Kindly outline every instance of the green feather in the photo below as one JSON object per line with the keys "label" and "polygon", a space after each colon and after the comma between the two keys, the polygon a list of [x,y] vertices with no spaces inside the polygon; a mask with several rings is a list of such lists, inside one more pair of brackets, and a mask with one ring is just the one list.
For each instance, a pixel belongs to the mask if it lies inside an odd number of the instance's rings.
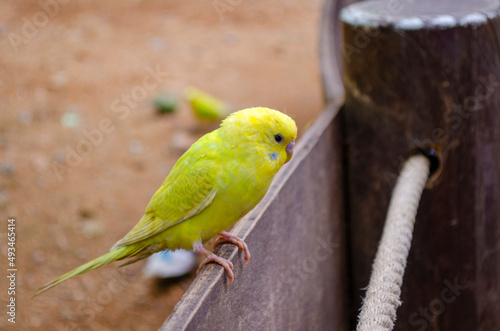
{"label": "green feather", "polygon": [[61,276],[49,283],[37,289],[33,297],[35,297],[70,278],[84,274],[88,272],[96,269],[112,262],[136,255],[143,249],[139,247],[130,246],[128,247],[124,247],[107,253],[91,261],[72,270]]}

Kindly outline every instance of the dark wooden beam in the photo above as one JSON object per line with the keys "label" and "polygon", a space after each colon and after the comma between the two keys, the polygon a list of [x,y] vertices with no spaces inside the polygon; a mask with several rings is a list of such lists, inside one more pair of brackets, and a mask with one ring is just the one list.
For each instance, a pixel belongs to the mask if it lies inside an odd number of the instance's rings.
{"label": "dark wooden beam", "polygon": [[416,148],[437,150],[441,163],[423,195],[416,222],[413,242],[403,283],[402,304],[398,311],[396,330],[500,330],[500,324],[500,22],[498,1],[450,1],[432,3],[427,1],[399,2],[391,1],[365,2],[353,5],[343,13],[344,25],[346,140],[347,145],[348,219],[351,244],[352,305],[351,316],[354,321],[367,285],[373,260],[381,233],[393,184],[403,160]]}
{"label": "dark wooden beam", "polygon": [[254,210],[237,224],[232,232],[247,242],[252,255],[250,263],[243,267],[241,254],[234,245],[225,245],[215,253],[235,263],[235,279],[233,285],[228,285],[226,273],[219,265],[207,265],[196,279],[161,329],[168,330],[347,330],[346,276],[346,245],[344,233],[342,152],[341,147],[341,120],[336,115],[340,105],[336,103],[328,108],[299,141],[294,157],[277,175],[266,197]]}

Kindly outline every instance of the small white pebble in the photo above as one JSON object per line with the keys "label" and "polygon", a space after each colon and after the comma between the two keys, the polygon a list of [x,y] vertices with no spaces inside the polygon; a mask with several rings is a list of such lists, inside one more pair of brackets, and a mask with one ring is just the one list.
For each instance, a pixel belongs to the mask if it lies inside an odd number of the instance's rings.
{"label": "small white pebble", "polygon": [[54,74],[50,77],[50,84],[51,88],[56,89],[56,90],[66,86],[68,84],[69,80],[69,76],[66,71],[61,71]]}
{"label": "small white pebble", "polygon": [[74,128],[78,127],[80,124],[80,117],[77,113],[71,112],[65,112],[61,117],[60,122],[63,127]]}
{"label": "small white pebble", "polygon": [[137,140],[133,140],[129,142],[129,152],[133,154],[138,154],[142,153],[143,149],[143,146],[141,142]]}
{"label": "small white pebble", "polygon": [[82,232],[84,236],[89,239],[97,237],[102,236],[105,232],[104,226],[100,222],[92,220],[87,220],[82,222]]}
{"label": "small white pebble", "polygon": [[176,150],[180,152],[184,152],[188,150],[192,144],[197,140],[186,133],[186,132],[182,131],[178,131],[174,133],[173,134],[171,138],[171,146]]}

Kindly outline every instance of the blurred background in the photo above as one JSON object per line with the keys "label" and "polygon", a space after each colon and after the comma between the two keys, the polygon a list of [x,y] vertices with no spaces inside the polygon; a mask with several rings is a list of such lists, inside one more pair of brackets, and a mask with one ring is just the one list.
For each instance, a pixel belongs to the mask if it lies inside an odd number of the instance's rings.
{"label": "blurred background", "polygon": [[[7,218],[16,217],[17,308],[16,327],[20,329],[71,330],[153,330],[160,327],[194,278],[194,274],[171,281],[160,281],[144,277],[141,271],[144,261],[120,269],[116,263],[67,282],[34,299],[29,299],[36,288],[77,266],[104,253],[140,219],[149,200],[178,158],[199,137],[218,125],[199,122],[184,98],[185,87],[195,86],[227,102],[235,110],[253,106],[265,106],[280,110],[292,116],[299,126],[299,135],[322,110],[323,102],[318,54],[319,0],[159,1],[124,0],[120,1],[63,0],[18,1],[8,0],[0,3],[0,178],[0,236],[1,266],[7,266]],[[162,114],[153,103],[158,97],[166,94],[177,99],[174,113]],[[1,276],[1,306],[6,305],[7,277]],[[2,317],[0,329],[10,324]]]}

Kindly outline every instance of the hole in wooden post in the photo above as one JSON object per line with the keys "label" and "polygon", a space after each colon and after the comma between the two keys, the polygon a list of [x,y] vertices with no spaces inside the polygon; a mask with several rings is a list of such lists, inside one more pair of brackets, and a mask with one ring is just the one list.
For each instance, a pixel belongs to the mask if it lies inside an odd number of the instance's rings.
{"label": "hole in wooden post", "polygon": [[439,145],[434,148],[417,148],[413,150],[409,155],[422,154],[429,158],[430,162],[430,170],[429,177],[426,184],[426,187],[429,188],[433,187],[441,173],[442,166],[441,157],[441,149]]}

